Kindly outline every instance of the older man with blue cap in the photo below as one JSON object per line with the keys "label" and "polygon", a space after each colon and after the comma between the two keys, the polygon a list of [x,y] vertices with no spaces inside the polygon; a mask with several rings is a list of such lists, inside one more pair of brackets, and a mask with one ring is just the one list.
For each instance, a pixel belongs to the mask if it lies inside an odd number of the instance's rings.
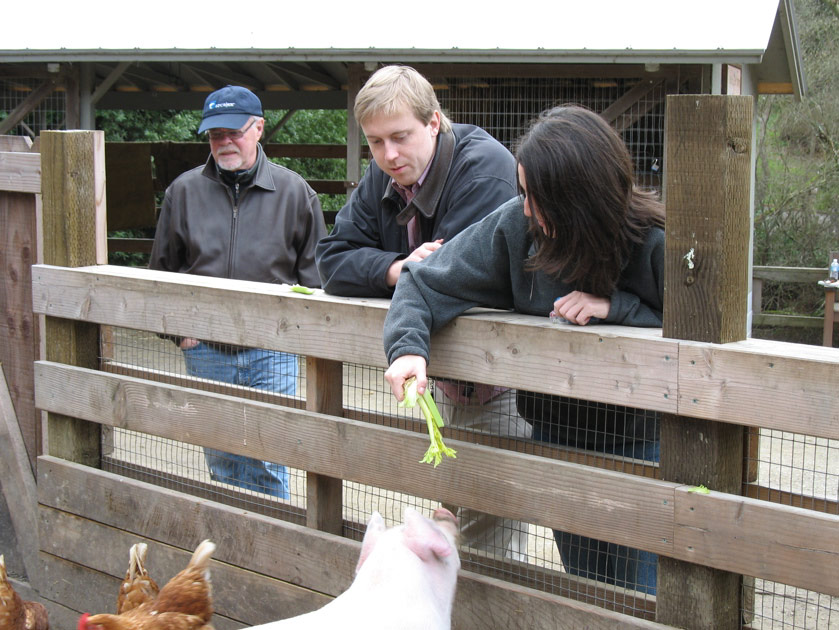
{"label": "older man with blue cap", "polygon": [[[321,286],[314,257],[316,243],[327,233],[318,196],[299,174],[269,161],[259,143],[264,127],[263,109],[259,98],[247,88],[228,85],[210,94],[205,100],[199,134],[206,132],[211,150],[206,163],[178,176],[165,191],[150,261],[150,269],[262,282]],[[191,337],[170,337],[182,351],[188,373],[192,376],[266,390],[285,395],[295,395],[298,373],[298,356],[288,353],[201,341]],[[289,474],[285,466],[208,448],[204,449],[211,479],[283,498],[289,498]]]}

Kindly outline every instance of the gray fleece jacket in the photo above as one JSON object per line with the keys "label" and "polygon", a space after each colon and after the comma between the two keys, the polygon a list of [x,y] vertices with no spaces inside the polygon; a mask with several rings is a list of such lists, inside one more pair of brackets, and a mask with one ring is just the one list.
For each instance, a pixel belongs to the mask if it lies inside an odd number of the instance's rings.
{"label": "gray fleece jacket", "polygon": [[[526,262],[535,252],[533,239],[528,229],[528,219],[524,216],[522,200],[517,197],[504,204],[481,221],[466,229],[422,262],[409,262],[404,265],[385,323],[384,346],[389,363],[404,354],[417,354],[428,360],[431,334],[471,307],[481,306],[510,310],[548,317],[555,300],[576,288],[544,273],[525,269]],[[662,323],[664,270],[664,230],[652,227],[643,243],[635,247],[619,278],[617,290],[612,294],[609,314],[605,320],[590,321],[644,327],[659,327]]]}
{"label": "gray fleece jacket", "polygon": [[[573,291],[574,287],[541,272],[525,270],[525,263],[536,252],[521,199],[515,197],[479,222],[469,227],[421,263],[405,263],[385,322],[384,344],[389,363],[405,354],[421,355],[428,361],[430,334],[473,306],[486,306],[548,317],[556,298]],[[638,457],[648,457],[647,448],[658,440],[658,420],[656,412],[603,403],[583,402],[565,397],[518,391],[516,401],[518,413],[533,424],[533,439],[574,447]],[[643,243],[636,246],[620,275],[607,318],[596,322],[658,328],[662,323],[664,270],[664,230],[652,227]],[[638,454],[637,445],[644,447],[644,455]]]}

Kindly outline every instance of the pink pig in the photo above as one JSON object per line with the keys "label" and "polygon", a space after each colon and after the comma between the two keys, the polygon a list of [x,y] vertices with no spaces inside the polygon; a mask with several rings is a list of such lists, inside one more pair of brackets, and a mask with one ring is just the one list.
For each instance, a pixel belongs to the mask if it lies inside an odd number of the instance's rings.
{"label": "pink pig", "polygon": [[365,630],[372,628],[398,628],[402,630],[448,630],[451,626],[451,612],[460,562],[455,544],[458,523],[451,512],[441,507],[429,519],[412,508],[405,508],[403,524],[387,529],[380,514],[375,511],[369,521],[363,541],[355,579],[347,591],[320,609],[303,615],[253,627],[260,630],[320,629]]}

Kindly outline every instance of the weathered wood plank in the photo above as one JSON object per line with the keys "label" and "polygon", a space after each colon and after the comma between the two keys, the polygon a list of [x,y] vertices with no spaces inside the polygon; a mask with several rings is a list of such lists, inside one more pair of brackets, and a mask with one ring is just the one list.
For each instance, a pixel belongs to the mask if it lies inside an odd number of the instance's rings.
{"label": "weathered wood plank", "polygon": [[[45,605],[47,609],[50,625],[53,630],[60,630],[76,628],[79,614],[77,611],[43,597],[36,591],[32,587],[29,583],[17,581],[13,577],[9,580],[13,587],[23,599],[30,601],[37,601]],[[49,560],[50,556],[41,553],[38,558],[38,562],[42,563]]]}
{"label": "weathered wood plank", "polygon": [[[299,468],[308,461],[320,473],[449,502],[570,531],[595,532],[597,537],[640,547],[690,561],[707,561],[690,550],[672,548],[674,485],[649,480],[453,441],[459,457],[451,467],[436,469],[416,464],[403,453],[422,452],[426,440],[421,435],[296,410],[286,410],[266,404],[157,385],[76,369],[38,363],[39,382],[54,383],[50,400],[67,401],[61,410],[85,418],[94,416],[107,423],[117,421],[124,427],[176,439],[197,438],[211,446],[241,442],[233,451],[259,458],[269,451],[288,464]],[[785,566],[763,557],[741,557],[733,552],[726,555],[737,559],[739,572],[760,577],[768,570],[773,577],[786,571]],[[742,533],[755,548],[766,548],[775,539],[760,529]],[[827,518],[839,525],[838,517],[803,510],[795,516],[819,525]],[[249,424],[261,427],[258,435],[248,435],[246,447],[241,444],[243,427],[236,418],[247,418]],[[764,508],[786,514],[790,508],[773,505]],[[623,516],[620,523],[614,523],[613,512],[619,509]],[[143,511],[124,508],[119,511],[138,514]],[[57,391],[63,382],[68,391]],[[177,508],[170,507],[166,512],[177,513]],[[743,537],[731,545],[743,544]],[[71,510],[63,504],[54,507]]]}
{"label": "weathered wood plank", "polygon": [[[42,191],[43,205],[43,260],[47,263],[73,267],[107,263],[105,207],[104,133],[100,131],[76,131],[70,132],[46,131],[41,134]],[[93,368],[98,362],[98,328],[90,323],[47,317],[44,326],[45,358]],[[48,415],[49,453],[86,463],[98,463],[100,451],[99,426],[72,418]]]}
{"label": "weathered wood plank", "polygon": [[817,283],[818,281],[827,279],[828,273],[828,268],[794,267],[754,266],[752,269],[752,276],[757,279],[768,280],[779,282],[798,283]]}
{"label": "weathered wood plank", "polygon": [[[452,626],[454,630],[472,630],[476,628],[568,630],[616,630],[620,629],[671,630],[669,626],[663,626],[657,623],[609,611],[601,607],[580,602],[510,584],[497,579],[471,574],[469,580],[459,579],[454,606],[454,616]],[[468,609],[468,617],[462,613]]]}
{"label": "weathered wood plank", "polygon": [[33,150],[33,141],[29,136],[13,135],[0,135],[0,151],[8,151],[29,152]]}
{"label": "weathered wood plank", "polygon": [[749,212],[752,100],[749,96],[671,95],[667,99],[664,133],[679,140],[667,142],[665,158],[667,173],[665,192],[668,213],[666,231],[664,328],[666,336],[716,343],[737,341],[746,337],[746,314],[749,279]]}
{"label": "weathered wood plank", "polygon": [[0,191],[40,194],[41,190],[41,164],[40,155],[36,153],[29,153],[0,151]]}
{"label": "weathered wood plank", "polygon": [[[40,515],[41,527],[48,552],[60,556],[65,560],[105,574],[117,580],[111,592],[113,596],[106,607],[88,611],[114,613],[119,584],[128,566],[128,552],[132,544],[143,541],[149,545],[147,568],[160,587],[187,565],[192,552],[141,537],[135,534],[50,508],[42,507]],[[331,597],[282,581],[214,560],[210,564],[214,609],[217,614],[250,625],[304,613],[321,607],[330,601]],[[236,546],[238,541],[229,535],[225,540],[213,540],[220,546]],[[288,560],[275,553],[271,554],[270,560],[280,563]],[[325,556],[329,552],[327,547],[318,551]],[[200,540],[196,539],[192,546],[197,546]],[[95,545],[88,544],[93,540],[97,541]]]}
{"label": "weathered wood plank", "polygon": [[[658,477],[658,465],[615,455],[605,455],[571,447],[558,446],[540,442],[522,442],[512,438],[507,438],[448,427],[443,427],[444,436],[519,452],[531,453],[546,457],[654,478]],[[203,379],[166,371],[148,369],[110,361],[102,363],[101,370],[169,384],[208,390],[207,384]],[[349,407],[329,414],[343,417],[426,434],[427,429],[424,422],[385,413],[378,413],[362,407]],[[300,400],[262,390],[217,382],[213,382],[211,390],[217,392],[289,407],[300,407]]]}
{"label": "weathered wood plank", "polygon": [[41,136],[42,191],[44,207],[44,233],[50,238],[45,241],[44,261],[48,264],[76,267],[86,265],[107,263],[105,204],[104,132],[99,131],[45,131]]}
{"label": "weathered wood plank", "polygon": [[32,584],[38,584],[39,576],[37,522],[37,492],[34,475],[17,420],[7,386],[2,364],[0,364],[0,445],[0,483],[18,544],[18,549],[29,580]]}
{"label": "weathered wood plank", "polygon": [[[834,349],[755,339],[719,345],[663,339],[657,330],[607,326],[581,328],[549,325],[537,317],[485,311],[462,317],[436,335],[431,365],[437,375],[489,382],[594,400],[637,406],[681,415],[769,428],[828,438],[839,438],[839,411],[833,403],[836,383],[839,379],[839,356]],[[260,345],[316,357],[384,367],[386,363],[380,341],[387,300],[338,298],[319,291],[313,296],[302,296],[282,287],[107,266],[83,269],[65,269],[38,265],[32,268],[34,312],[138,329],[179,334],[198,331],[197,336],[246,345]],[[765,387],[765,378],[780,370],[764,366],[764,356],[779,366],[782,358],[786,377],[771,378],[772,388]],[[794,414],[776,414],[778,407],[796,409]],[[821,366],[810,374],[810,364]]]}
{"label": "weathered wood plank", "polygon": [[105,161],[107,190],[106,202],[108,211],[107,222],[109,231],[133,228],[153,227],[156,223],[155,204],[150,147],[147,143],[106,143]]}
{"label": "weathered wood plank", "polygon": [[753,315],[753,327],[771,327],[794,328],[805,328],[809,329],[822,328],[824,320],[823,317],[800,315],[785,315],[761,313]]}
{"label": "weathered wood plank", "polygon": [[[665,133],[670,139],[665,146],[665,195],[667,206],[663,335],[674,338],[714,343],[726,343],[745,339],[749,288],[752,113],[751,96],[669,95],[665,115]],[[687,484],[703,484],[721,492],[738,493],[743,479],[743,429],[736,424],[664,414],[661,423],[661,447],[660,470],[662,478]],[[657,620],[693,630],[738,628],[740,621],[740,576],[714,568],[713,572],[701,564],[662,557],[659,562],[657,593]]]}
{"label": "weathered wood plank", "polygon": [[[311,471],[307,473],[307,526],[338,535],[343,533],[343,481],[339,478],[333,478]],[[343,366],[342,362],[311,358],[306,358],[306,408],[310,411],[341,417],[343,413]]]}
{"label": "weathered wood plank", "polygon": [[[40,266],[33,268],[33,310],[59,317],[214,340],[234,344],[283,350],[320,358],[386,367],[381,335],[389,300],[340,298],[317,291],[312,297],[294,293],[287,286],[251,283],[119,267],[103,266],[82,271]],[[433,375],[495,383],[604,402],[676,412],[677,343],[660,337],[660,331],[613,326],[580,327],[551,325],[546,318],[495,312],[465,315],[436,334],[431,360]]]}
{"label": "weathered wood plank", "polygon": [[[123,547],[136,539],[131,533],[151,542],[150,564],[155,564],[160,544],[187,549],[197,540],[208,538],[219,542],[213,561],[214,587],[227,589],[218,583],[239,573],[222,573],[229,565],[282,580],[308,584],[322,592],[337,595],[350,585],[361,543],[238,510],[183,494],[162,489],[50,457],[39,459],[39,490],[43,506],[42,514],[52,514],[51,528],[58,530],[63,511],[81,518],[73,520],[89,532],[125,528]],[[494,579],[460,571],[452,628],[471,629],[479,626],[488,630],[522,627],[537,630],[584,627],[599,630],[625,628],[664,628],[656,624]],[[96,571],[84,570],[79,564],[63,563],[84,575],[105,576],[109,581],[97,585],[97,592],[115,592],[120,569],[121,553],[105,559],[87,544],[91,536],[77,535],[68,527],[66,533],[58,534],[80,542],[63,544],[66,554],[100,569]],[[59,579],[55,566],[63,560],[47,567]],[[234,592],[231,604],[239,607]],[[485,621],[486,625],[474,623],[477,618]],[[293,596],[283,584],[287,598]],[[103,605],[114,605],[108,600],[102,600]],[[303,592],[301,600],[310,595]]]}
{"label": "weathered wood plank", "polygon": [[[683,557],[695,556],[697,562],[786,584],[791,584],[820,593],[839,596],[839,517],[794,507],[778,505],[744,497],[714,492],[703,494],[693,492],[686,486],[676,490],[675,530],[675,551]],[[761,567],[759,575],[743,570],[748,565]]]}
{"label": "weathered wood plank", "polygon": [[149,238],[108,238],[108,249],[109,253],[118,252],[139,253],[150,254],[153,244],[153,239]]}
{"label": "weathered wood plank", "polygon": [[[208,537],[219,545],[213,556],[216,560],[294,584],[316,586],[321,593],[335,597],[349,587],[360,548],[359,543],[297,525],[116,475],[45,456],[39,459],[39,499],[42,505],[99,522],[141,537],[185,549]],[[42,537],[42,547],[49,551],[49,540]],[[277,563],[276,557],[287,558],[287,562]],[[328,549],[328,560],[321,557]]]}
{"label": "weathered wood plank", "polygon": [[[65,560],[58,556],[42,553],[41,556],[46,577],[45,602],[49,612],[52,630],[71,630],[77,626],[78,616],[82,613],[113,612],[121,579],[82,566]],[[217,630],[237,630],[247,625],[217,614],[212,617],[213,627]],[[58,618],[52,619],[53,612],[59,612]]]}
{"label": "weathered wood plank", "polygon": [[[457,459],[436,468],[418,462],[427,448],[427,435],[208,393],[181,389],[165,385],[54,364],[36,364],[36,405],[45,409],[129,429],[266,460],[273,458],[295,468],[462,506],[501,516],[665,553],[672,550],[672,484],[554,460],[451,440],[449,444],[458,451]],[[624,517],[616,524],[614,512],[619,508]]]}
{"label": "weathered wood plank", "polygon": [[716,346],[682,341],[679,352],[679,411],[684,415],[750,425],[833,439],[839,438],[839,399],[836,395],[836,385],[839,381],[839,354],[833,348],[751,339]]}
{"label": "weathered wood plank", "polygon": [[0,319],[0,363],[4,367],[9,392],[32,467],[41,449],[41,430],[39,418],[35,411],[33,401],[34,380],[33,373],[33,361],[38,358],[38,343],[40,336],[40,318],[33,315],[31,308],[32,283],[31,274],[32,265],[37,262],[38,248],[36,213],[38,209],[37,196],[32,194],[0,192],[0,306],[3,315]]}

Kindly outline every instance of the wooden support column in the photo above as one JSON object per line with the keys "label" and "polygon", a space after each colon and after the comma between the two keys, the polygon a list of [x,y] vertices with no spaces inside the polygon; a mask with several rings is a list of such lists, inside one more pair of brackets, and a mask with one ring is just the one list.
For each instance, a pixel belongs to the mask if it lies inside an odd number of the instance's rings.
{"label": "wooden support column", "polygon": [[65,115],[64,128],[68,130],[74,130],[81,129],[81,122],[82,98],[80,93],[81,87],[81,74],[79,68],[75,67],[70,71],[66,73],[63,80],[64,85],[65,107]]}
{"label": "wooden support column", "polygon": [[[338,535],[343,534],[343,484],[341,479],[307,472],[307,504],[306,523],[308,527]],[[339,361],[306,357],[306,410],[343,417],[343,364]]]}
{"label": "wooden support column", "polygon": [[360,127],[354,116],[354,108],[356,96],[361,87],[363,71],[362,64],[352,63],[348,67],[347,112],[347,168],[346,172],[347,194],[351,194],[353,189],[357,186],[361,176],[361,134]]}
{"label": "wooden support column", "polygon": [[[103,264],[107,261],[105,214],[105,188],[104,133],[100,131],[46,131],[41,136],[41,155],[43,210],[44,263],[69,267]],[[46,360],[97,369],[99,356],[98,325],[47,317],[45,323]],[[100,459],[100,425],[49,413],[46,451],[51,455],[87,465],[98,466]]]}
{"label": "wooden support column", "polygon": [[[725,343],[745,339],[749,287],[750,173],[753,100],[750,96],[668,95],[665,120],[665,190],[667,209],[665,297],[663,333],[666,337],[717,343]],[[690,485],[703,485],[713,490],[739,494],[743,477],[743,426],[667,415],[662,418],[660,471],[662,479]],[[657,596],[657,621],[687,629],[738,629],[740,618],[740,575],[663,557],[660,557]],[[679,531],[674,531],[674,539],[678,545]]]}

